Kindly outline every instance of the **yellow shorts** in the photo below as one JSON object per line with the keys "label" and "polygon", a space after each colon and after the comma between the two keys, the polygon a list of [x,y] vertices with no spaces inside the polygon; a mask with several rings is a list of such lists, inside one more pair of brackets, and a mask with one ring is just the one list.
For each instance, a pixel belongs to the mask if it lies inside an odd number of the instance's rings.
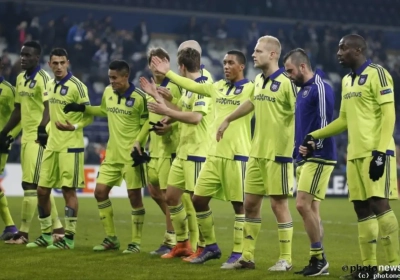
{"label": "yellow shorts", "polygon": [[294,176],[292,163],[282,163],[267,159],[250,157],[246,170],[245,179],[245,193],[260,195],[282,195],[293,196],[293,178]]}
{"label": "yellow shorts", "polygon": [[200,162],[190,161],[178,158],[175,158],[172,163],[168,178],[168,186],[176,187],[183,190],[187,192],[193,192],[200,172],[204,163]]}
{"label": "yellow shorts", "polygon": [[33,141],[31,142],[23,143],[21,146],[21,155],[20,155],[22,171],[22,182],[38,184],[41,167],[42,157],[43,159],[43,154],[45,149],[37,143]]}
{"label": "yellow shorts", "polygon": [[167,187],[167,182],[169,174],[173,159],[171,158],[151,158],[150,162],[148,164],[147,169],[148,179],[148,183],[154,186],[159,186],[161,190],[165,190]]}
{"label": "yellow shorts", "polygon": [[6,153],[0,153],[0,176],[4,171],[4,169],[7,162],[8,156],[8,154]]}
{"label": "yellow shorts", "polygon": [[110,163],[103,161],[100,167],[99,172],[97,178],[97,183],[106,185],[110,187],[116,186],[120,186],[123,180],[125,180],[127,189],[137,189],[144,188],[147,184],[146,165],[142,164],[132,168],[132,164]]}
{"label": "yellow shorts", "polygon": [[384,174],[378,181],[372,181],[369,177],[369,168],[372,156],[369,157],[356,159],[347,161],[347,180],[349,191],[349,201],[359,200],[364,201],[372,197],[376,197],[392,199],[398,199],[397,184],[397,171],[396,158],[392,156],[387,156]]}
{"label": "yellow shorts", "polygon": [[79,151],[71,153],[50,151],[45,149],[43,156],[40,173],[39,186],[43,187],[52,188],[62,188],[60,187],[76,188],[77,189],[85,187],[84,174],[84,150],[79,148]]}
{"label": "yellow shorts", "polygon": [[244,188],[244,181],[246,166],[246,162],[216,157],[208,157],[200,173],[195,187],[194,194],[200,196],[207,197],[211,197],[227,201],[243,202],[244,194],[243,192]]}
{"label": "yellow shorts", "polygon": [[320,163],[311,162],[307,162],[302,165],[297,167],[296,169],[297,187],[297,191],[302,191],[310,194],[314,196],[318,200],[324,200],[328,186],[331,174],[334,169],[334,165],[328,165]]}

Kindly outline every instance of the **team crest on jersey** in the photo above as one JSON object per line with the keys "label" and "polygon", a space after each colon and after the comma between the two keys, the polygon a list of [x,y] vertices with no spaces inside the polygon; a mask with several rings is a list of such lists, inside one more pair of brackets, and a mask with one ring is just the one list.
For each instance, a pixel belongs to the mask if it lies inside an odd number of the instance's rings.
{"label": "team crest on jersey", "polygon": [[234,91],[235,96],[236,95],[240,94],[243,90],[243,87],[239,87],[235,89],[237,90]]}
{"label": "team crest on jersey", "polygon": [[302,94],[302,97],[305,98],[309,95],[311,88],[309,87],[305,87]]}
{"label": "team crest on jersey", "polygon": [[367,79],[367,75],[368,77],[367,73],[366,75],[360,75],[360,77],[358,83],[360,85],[364,85]]}
{"label": "team crest on jersey", "polygon": [[193,94],[192,92],[188,91],[187,92],[186,96],[189,98],[191,98]]}
{"label": "team crest on jersey", "polygon": [[32,80],[29,85],[29,88],[34,88],[36,84],[36,81],[34,80]]}
{"label": "team crest on jersey", "polygon": [[63,86],[60,91],[60,95],[65,96],[66,95],[68,91],[68,87],[64,86]]}
{"label": "team crest on jersey", "polygon": [[125,103],[126,106],[128,107],[132,107],[134,105],[135,99],[133,98],[129,99],[127,99]]}
{"label": "team crest on jersey", "polygon": [[274,92],[278,91],[279,88],[281,83],[277,81],[273,81],[270,87],[270,89],[273,93]]}

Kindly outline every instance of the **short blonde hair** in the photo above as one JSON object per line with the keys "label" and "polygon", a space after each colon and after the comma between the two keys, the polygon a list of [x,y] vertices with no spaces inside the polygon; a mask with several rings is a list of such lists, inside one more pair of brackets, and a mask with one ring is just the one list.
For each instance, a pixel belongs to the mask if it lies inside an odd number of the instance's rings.
{"label": "short blonde hair", "polygon": [[178,53],[184,49],[189,48],[193,49],[199,52],[200,56],[202,54],[202,50],[200,45],[197,41],[193,40],[189,40],[182,42],[178,48],[177,53],[178,51]]}
{"label": "short blonde hair", "polygon": [[275,51],[277,54],[279,59],[281,52],[281,46],[280,42],[277,38],[272,36],[266,35],[267,36],[263,36],[258,39],[258,43],[265,43],[266,47],[269,51]]}

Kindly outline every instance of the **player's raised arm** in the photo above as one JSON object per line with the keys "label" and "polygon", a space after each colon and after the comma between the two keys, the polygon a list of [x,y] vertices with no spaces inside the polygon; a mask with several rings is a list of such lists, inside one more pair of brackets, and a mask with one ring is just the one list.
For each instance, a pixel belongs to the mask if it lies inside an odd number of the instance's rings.
{"label": "player's raised arm", "polygon": [[157,57],[152,57],[152,64],[158,72],[164,75],[175,83],[179,86],[190,91],[195,92],[201,95],[210,97],[213,96],[214,88],[214,84],[206,84],[198,83],[193,80],[183,77],[173,72],[170,68],[169,62],[166,60],[162,60]]}

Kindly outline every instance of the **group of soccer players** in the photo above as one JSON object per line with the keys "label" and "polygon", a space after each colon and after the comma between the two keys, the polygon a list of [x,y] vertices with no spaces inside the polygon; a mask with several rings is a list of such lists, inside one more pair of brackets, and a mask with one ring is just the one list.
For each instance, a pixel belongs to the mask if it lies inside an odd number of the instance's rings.
{"label": "group of soccer players", "polygon": [[[46,247],[50,249],[73,249],[78,213],[76,190],[84,186],[83,169],[83,128],[91,123],[94,116],[107,117],[109,130],[106,158],[100,166],[95,192],[100,218],[107,237],[92,250],[99,251],[120,249],[113,218],[113,207],[108,193],[125,179],[132,208],[132,240],[122,253],[139,253],[145,213],[141,189],[146,186],[166,218],[166,231],[162,245],[151,253],[165,259],[179,257],[188,263],[199,264],[222,257],[215,233],[213,215],[208,203],[214,198],[231,202],[235,213],[232,253],[221,269],[255,269],[255,249],[261,226],[261,209],[264,196],[268,195],[278,226],[280,255],[269,271],[287,271],[292,269],[292,247],[293,225],[287,199],[293,194],[294,161],[296,165],[297,192],[296,203],[310,241],[310,262],[296,274],[307,276],[328,275],[328,264],[323,247],[323,230],[319,212],[320,202],[324,199],[330,176],[336,162],[336,148],[333,136],[348,129],[349,139],[347,162],[349,196],[358,218],[359,243],[363,265],[377,266],[376,249],[378,233],[390,265],[400,265],[397,218],[389,206],[389,199],[397,199],[396,170],[393,135],[395,117],[393,83],[390,74],[382,67],[366,59],[366,42],[360,35],[346,35],[339,43],[338,60],[343,66],[351,69],[351,73],[343,78],[340,116],[333,121],[334,91],[323,79],[324,74],[319,70],[313,71],[307,54],[301,49],[294,49],[284,56],[284,67],[280,68],[281,45],[277,38],[270,36],[260,37],[253,52],[254,66],[262,71],[252,82],[244,77],[246,58],[242,52],[235,50],[227,52],[223,59],[225,79],[214,83],[210,74],[201,63],[201,46],[195,41],[182,42],[177,51],[179,75],[170,70],[169,54],[161,48],[151,48],[148,53],[148,63],[153,76],[151,81],[140,77],[140,89],[129,81],[129,66],[124,60],[110,62],[108,74],[111,85],[105,88],[100,106],[90,106],[86,86],[70,73],[67,51],[58,48],[51,50],[49,63],[54,75],[54,80],[39,66],[40,46],[37,42],[26,42],[21,51],[21,66],[25,71],[18,76],[15,90],[7,81],[0,80],[1,128],[0,136],[1,172],[4,167],[10,145],[22,127],[21,167],[23,172],[22,185],[24,192],[21,228],[17,230],[10,216],[5,196],[0,192],[0,209],[6,228],[2,236],[10,244],[24,244],[28,247]],[[51,192],[52,188],[61,188],[65,201],[65,230],[60,222]],[[29,227],[37,205],[42,234],[34,242],[28,242]],[[251,138],[251,116],[255,118],[254,134]],[[148,154],[143,150],[149,140]],[[350,280],[360,275],[349,275]]]}

